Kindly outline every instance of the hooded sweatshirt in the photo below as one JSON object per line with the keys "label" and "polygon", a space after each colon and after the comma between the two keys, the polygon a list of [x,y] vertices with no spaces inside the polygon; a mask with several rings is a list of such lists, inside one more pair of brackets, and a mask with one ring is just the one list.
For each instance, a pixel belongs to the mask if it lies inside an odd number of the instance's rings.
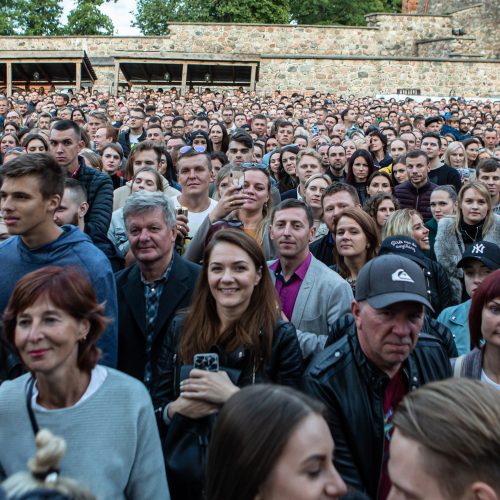
{"label": "hooded sweatshirt", "polygon": [[97,344],[102,351],[102,358],[99,363],[116,368],[117,360],[117,351],[118,333],[116,320],[117,316],[117,299],[114,275],[108,258],[93,244],[91,239],[75,226],[63,225],[63,232],[59,238],[38,248],[32,249],[26,246],[20,236],[11,237],[0,245],[0,315],[6,309],[9,299],[17,281],[28,273],[47,266],[73,266],[81,269],[96,291],[98,303],[105,303],[105,316],[111,320]]}

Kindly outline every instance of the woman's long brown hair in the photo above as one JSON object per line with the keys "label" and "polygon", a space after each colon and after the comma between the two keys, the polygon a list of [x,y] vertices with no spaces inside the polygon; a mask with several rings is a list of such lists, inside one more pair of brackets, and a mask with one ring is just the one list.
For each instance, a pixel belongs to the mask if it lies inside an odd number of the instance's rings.
{"label": "woman's long brown hair", "polygon": [[[263,252],[254,239],[240,230],[229,229],[217,232],[205,250],[202,270],[194,294],[192,305],[185,320],[184,329],[180,344],[180,361],[187,364],[192,363],[195,354],[209,351],[212,346],[216,345],[228,352],[232,352],[240,346],[244,346],[252,355],[257,369],[270,357],[273,333],[281,311],[280,304],[267,267]],[[221,323],[217,313],[215,300],[210,291],[208,280],[208,266],[212,252],[219,243],[227,243],[240,248],[248,254],[255,265],[256,269],[262,271],[262,277],[255,287],[251,297],[249,305],[245,313],[228,328],[221,332]]]}

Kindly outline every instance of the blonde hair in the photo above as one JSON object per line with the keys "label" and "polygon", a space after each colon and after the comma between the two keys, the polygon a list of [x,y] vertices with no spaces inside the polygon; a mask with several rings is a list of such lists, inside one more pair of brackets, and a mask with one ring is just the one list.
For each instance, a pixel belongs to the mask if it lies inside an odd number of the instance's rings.
{"label": "blonde hair", "polygon": [[321,156],[315,149],[311,148],[306,148],[308,149],[301,150],[297,155],[296,164],[298,165],[304,156],[310,156],[315,158],[321,164],[322,159]]}
{"label": "blonde hair", "polygon": [[467,154],[464,146],[461,142],[455,141],[449,144],[443,156],[443,160],[446,165],[451,166],[450,157],[450,155],[454,152],[459,149],[463,152],[464,156],[464,163],[461,168],[468,168],[468,163]]}
{"label": "blonde hair", "polygon": [[88,490],[78,484],[75,480],[60,476],[57,471],[61,460],[66,450],[66,443],[63,438],[56,436],[46,429],[42,429],[36,434],[35,442],[37,450],[35,456],[29,459],[27,464],[29,472],[19,472],[10,477],[2,483],[2,487],[7,495],[7,499],[14,498],[30,493],[31,491],[41,489],[60,493],[74,500],[96,500],[96,497]]}
{"label": "blonde hair", "polygon": [[306,181],[304,188],[305,187],[306,190],[310,184],[315,180],[318,179],[322,179],[326,181],[329,186],[332,183],[330,178],[324,174],[318,173],[313,175]]}
{"label": "blonde hair", "polygon": [[446,498],[461,498],[472,483],[479,481],[484,482],[500,494],[500,469],[498,460],[500,456],[500,428],[498,424],[498,415],[500,415],[500,393],[486,383],[466,378],[450,378],[442,381],[430,383],[407,395],[400,404],[394,417],[395,428],[405,437],[420,444],[420,461],[428,474],[438,480],[440,490],[446,494]]}
{"label": "blonde hair", "polygon": [[492,203],[491,196],[486,186],[482,183],[478,181],[471,181],[459,190],[457,202],[457,214],[455,224],[456,233],[460,233],[460,226],[462,218],[462,210],[461,205],[467,190],[472,189],[476,190],[486,201],[488,207],[488,211],[484,220],[482,231],[483,237],[484,237],[494,224],[494,213],[492,209]]}
{"label": "blonde hair", "polygon": [[94,168],[100,171],[102,171],[103,166],[102,162],[102,158],[97,153],[90,149],[85,148],[80,151],[80,155],[87,161],[84,162],[93,168]]}
{"label": "blonde hair", "polygon": [[417,210],[404,208],[397,210],[390,215],[382,229],[381,241],[383,241],[385,238],[393,236],[405,236],[413,239],[413,224],[412,219],[413,215],[418,215],[423,220],[422,216]]}

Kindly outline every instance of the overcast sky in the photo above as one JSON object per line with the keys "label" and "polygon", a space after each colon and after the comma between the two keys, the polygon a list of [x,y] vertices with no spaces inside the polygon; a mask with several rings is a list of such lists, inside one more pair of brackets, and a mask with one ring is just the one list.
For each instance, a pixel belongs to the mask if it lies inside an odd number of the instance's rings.
{"label": "overcast sky", "polygon": [[[135,9],[136,0],[118,0],[116,3],[112,1],[106,4],[101,8],[102,12],[110,16],[113,22],[115,30],[115,34],[122,35],[140,35],[139,29],[131,27],[132,15],[129,13]],[[75,2],[74,0],[63,0],[64,10],[64,21],[74,6]]]}

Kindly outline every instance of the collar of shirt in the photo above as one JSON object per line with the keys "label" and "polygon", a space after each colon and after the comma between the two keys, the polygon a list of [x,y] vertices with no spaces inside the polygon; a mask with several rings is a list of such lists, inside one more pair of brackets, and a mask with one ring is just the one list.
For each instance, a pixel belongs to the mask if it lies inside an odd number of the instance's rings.
{"label": "collar of shirt", "polygon": [[[292,276],[288,281],[289,282],[295,277],[296,277],[303,281],[310,265],[312,258],[312,254],[309,252],[307,256],[304,260],[295,271]],[[284,277],[283,277],[280,259],[277,259],[274,263],[270,265],[270,269],[273,271],[277,279],[279,279],[285,283]]]}
{"label": "collar of shirt", "polygon": [[152,287],[156,286],[161,283],[162,284],[166,282],[167,281],[173,265],[174,257],[172,256],[171,260],[166,270],[162,276],[152,282],[146,280],[141,271],[140,276],[142,282],[145,286]]}
{"label": "collar of shirt", "polygon": [[83,166],[85,165],[85,161],[83,157],[82,156],[78,156],[78,166],[76,170],[70,175],[71,177],[77,179]]}

